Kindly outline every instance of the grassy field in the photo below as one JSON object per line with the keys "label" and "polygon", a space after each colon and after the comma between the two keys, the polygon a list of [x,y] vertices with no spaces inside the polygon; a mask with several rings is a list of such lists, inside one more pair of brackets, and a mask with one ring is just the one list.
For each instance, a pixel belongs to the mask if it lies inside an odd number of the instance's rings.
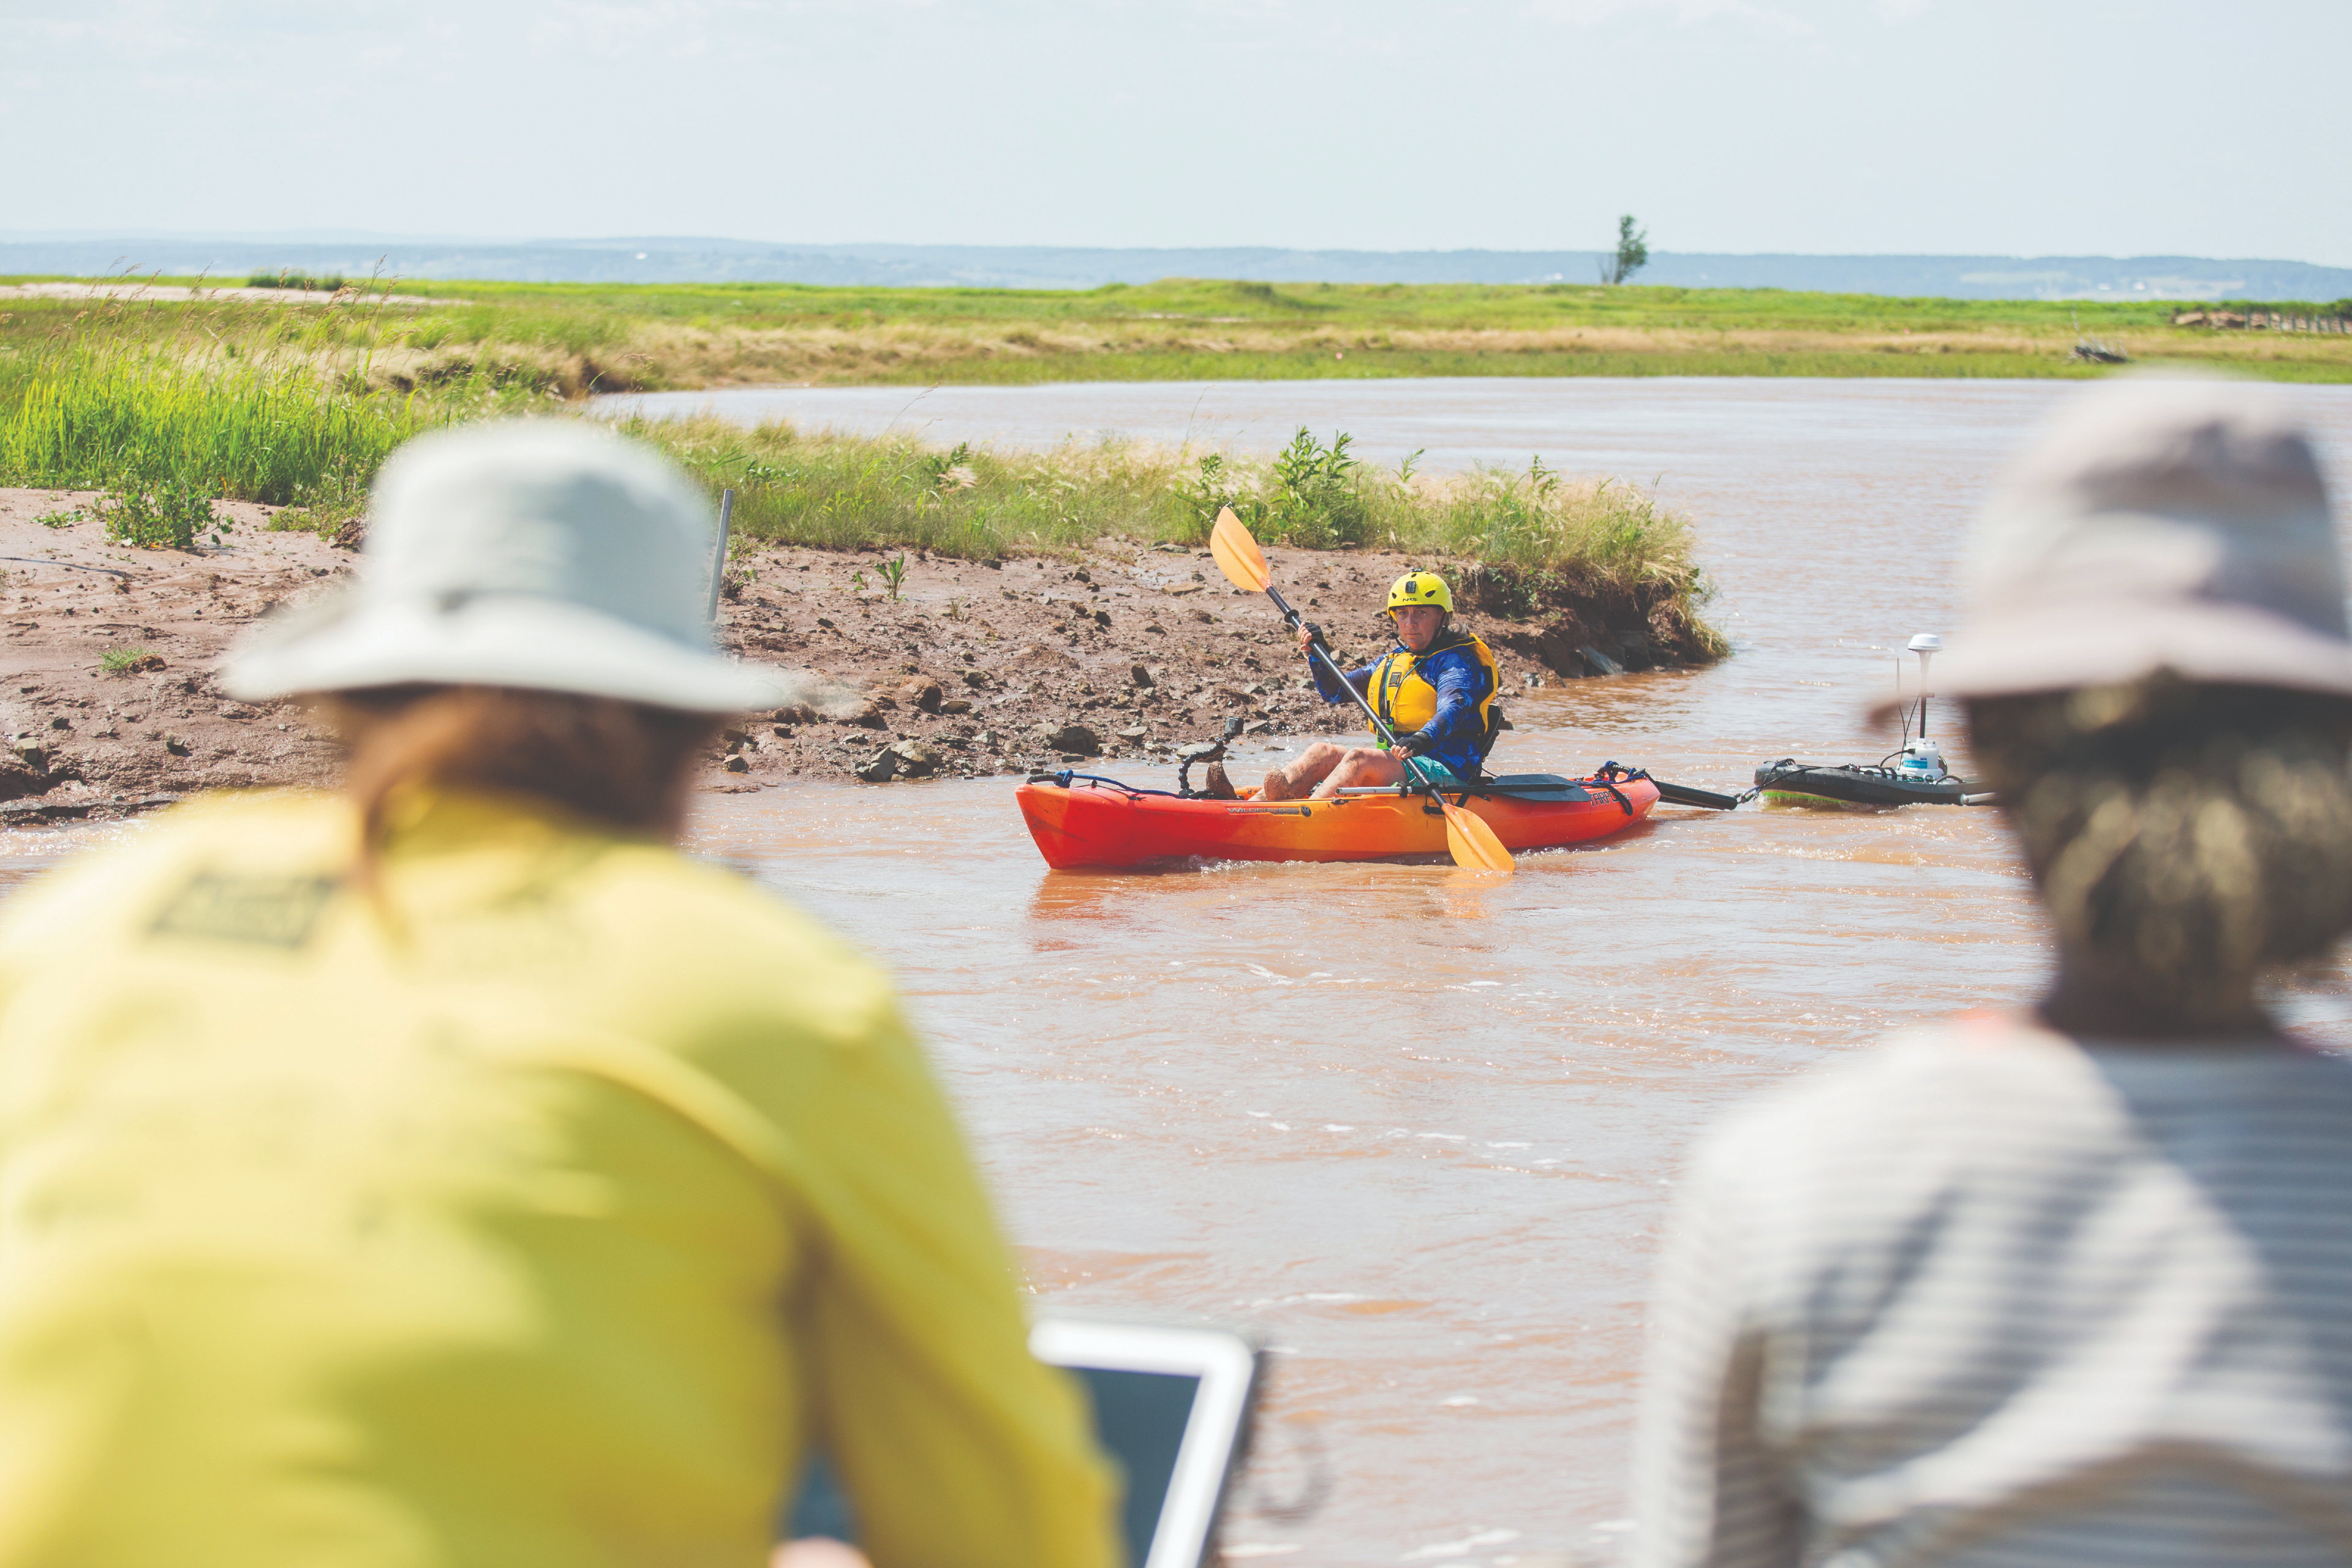
{"label": "grassy field", "polygon": [[[1325,446],[1304,432],[1271,459],[1111,443],[1032,453],[937,449],[908,441],[805,436],[782,424],[749,430],[713,420],[628,423],[625,430],[670,452],[712,491],[735,489],[738,537],[834,549],[911,548],[971,559],[1068,552],[1109,540],[1200,545],[1220,509],[1232,506],[1265,541],[1306,549],[1391,547],[1480,564],[1481,602],[1510,614],[1607,603],[1683,658],[1718,657],[1726,645],[1697,616],[1707,592],[1684,523],[1636,488],[1564,480],[1542,468],[1437,475],[1377,468],[1353,459],[1344,435]],[[443,425],[506,414],[583,417],[563,386],[478,357],[425,378],[383,364],[407,346],[413,321],[398,311],[270,302],[189,307],[130,301],[88,309],[14,350],[0,385],[0,484],[102,489],[109,534],[132,543],[190,547],[211,528],[210,498],[251,499],[291,507],[279,524],[332,530],[360,512],[373,471],[401,440]]]}
{"label": "grassy field", "polygon": [[[2278,380],[2352,381],[2352,336],[2172,326],[2173,303],[1987,301],[1632,286],[1303,285],[1171,279],[1084,291],[845,289],[782,284],[624,286],[447,282],[404,286],[438,302],[307,308],[351,324],[311,333],[370,338],[370,384],[396,392],[482,382],[561,394],[772,384],[1013,384],[1088,380],[1287,379],[1439,375],[1710,375],[2090,377],[2105,372],[2072,355],[2084,333],[2146,363],[2215,366]],[[0,300],[0,370],[82,311],[106,334],[178,335],[182,318],[240,309],[223,303],[156,302],[94,311],[86,300],[18,298]]]}

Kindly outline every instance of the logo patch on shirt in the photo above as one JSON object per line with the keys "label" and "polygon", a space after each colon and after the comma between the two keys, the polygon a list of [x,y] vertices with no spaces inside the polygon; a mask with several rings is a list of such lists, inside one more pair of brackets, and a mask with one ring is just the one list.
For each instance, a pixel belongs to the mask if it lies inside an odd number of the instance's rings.
{"label": "logo patch on shirt", "polygon": [[167,901],[150,927],[153,934],[191,937],[297,950],[308,943],[323,910],[340,884],[336,878],[316,876],[250,877],[202,870]]}

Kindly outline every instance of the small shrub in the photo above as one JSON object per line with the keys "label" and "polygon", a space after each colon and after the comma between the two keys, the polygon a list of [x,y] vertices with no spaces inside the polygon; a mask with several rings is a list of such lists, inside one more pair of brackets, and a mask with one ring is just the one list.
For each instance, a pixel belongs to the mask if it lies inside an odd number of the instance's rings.
{"label": "small shrub", "polygon": [[195,549],[200,535],[207,535],[215,546],[221,544],[232,523],[214,511],[211,499],[184,479],[168,479],[152,488],[138,480],[125,478],[111,486],[99,505],[108,540],[143,548]]}
{"label": "small shrub", "polygon": [[42,526],[52,529],[61,529],[69,527],[82,520],[84,514],[78,509],[49,511],[35,519]]}
{"label": "small shrub", "polygon": [[1367,536],[1368,509],[1352,476],[1360,464],[1347,452],[1352,437],[1343,432],[1336,434],[1330,446],[1321,446],[1303,426],[1273,463],[1273,477],[1276,487],[1265,510],[1265,534],[1277,542],[1313,550],[1361,544]]}
{"label": "small shrub", "polygon": [[144,647],[109,649],[101,655],[100,666],[103,672],[110,675],[125,675],[164,668],[164,662],[160,656]]}
{"label": "small shrub", "polygon": [[969,442],[960,444],[949,453],[925,453],[920,461],[921,472],[926,476],[925,488],[936,491],[967,489],[978,481],[971,465],[973,449]]}

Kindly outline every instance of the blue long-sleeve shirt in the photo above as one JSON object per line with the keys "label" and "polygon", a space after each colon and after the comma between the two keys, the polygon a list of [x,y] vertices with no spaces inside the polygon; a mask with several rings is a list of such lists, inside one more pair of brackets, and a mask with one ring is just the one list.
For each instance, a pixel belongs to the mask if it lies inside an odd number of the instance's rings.
{"label": "blue long-sleeve shirt", "polygon": [[[1438,692],[1434,716],[1416,732],[1431,743],[1425,756],[1440,762],[1462,779],[1475,780],[1478,774],[1484,730],[1477,705],[1486,693],[1486,668],[1474,651],[1464,646],[1418,657],[1415,670]],[[1351,702],[1349,692],[1338,684],[1325,661],[1318,658],[1309,663],[1319,693],[1328,703]],[[1359,693],[1366,693],[1379,660],[1345,673],[1346,681]]]}

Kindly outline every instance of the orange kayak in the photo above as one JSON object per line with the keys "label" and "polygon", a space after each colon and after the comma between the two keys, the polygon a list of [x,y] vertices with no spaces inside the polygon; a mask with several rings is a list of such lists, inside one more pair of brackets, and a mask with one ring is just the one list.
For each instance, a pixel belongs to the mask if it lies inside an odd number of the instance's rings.
{"label": "orange kayak", "polygon": [[[1087,867],[1118,868],[1183,857],[1228,860],[1335,861],[1446,856],[1444,818],[1423,797],[1383,791],[1336,798],[1276,803],[1184,797],[1092,776],[1066,773],[1034,778],[1015,791],[1026,825],[1046,862],[1056,869]],[[1504,846],[1514,852],[1584,843],[1622,831],[1645,817],[1660,796],[1655,784],[1639,774],[1569,780],[1528,775],[1494,781],[1494,793],[1446,794],[1491,826]]]}

